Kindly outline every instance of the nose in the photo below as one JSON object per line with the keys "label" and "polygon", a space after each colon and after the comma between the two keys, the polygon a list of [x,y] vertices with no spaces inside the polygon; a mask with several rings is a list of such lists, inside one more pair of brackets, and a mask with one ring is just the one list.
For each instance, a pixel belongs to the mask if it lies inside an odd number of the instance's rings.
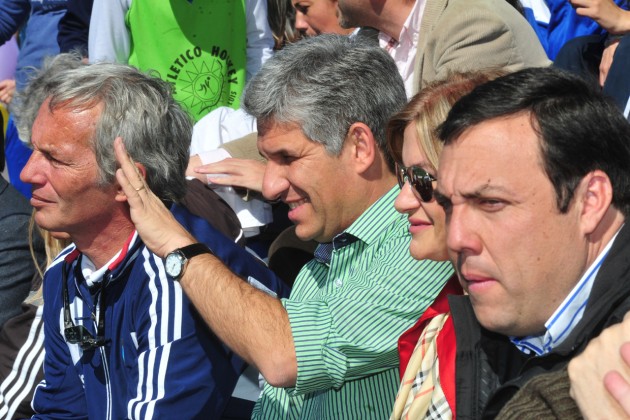
{"label": "nose", "polygon": [[275,163],[271,160],[269,160],[266,166],[263,181],[262,192],[264,197],[268,200],[276,200],[281,198],[283,192],[287,190],[290,184],[286,176],[286,169],[282,166]]}
{"label": "nose", "polygon": [[22,170],[20,174],[20,180],[25,183],[34,184],[41,182],[41,175],[37,169],[38,165],[37,163],[38,159],[38,151],[33,151],[31,155]]}
{"label": "nose", "polygon": [[419,208],[421,204],[412,191],[409,183],[405,182],[400,190],[398,195],[395,200],[394,206],[397,211],[402,214],[406,214],[410,215],[415,212]]}
{"label": "nose", "polygon": [[296,10],[295,22],[295,26],[296,30],[303,32],[307,32],[310,27],[306,21],[305,15],[301,12],[298,10]]}
{"label": "nose", "polygon": [[447,215],[446,219],[447,247],[451,252],[460,255],[477,255],[481,253],[482,245],[477,226],[471,211],[463,206],[453,206]]}

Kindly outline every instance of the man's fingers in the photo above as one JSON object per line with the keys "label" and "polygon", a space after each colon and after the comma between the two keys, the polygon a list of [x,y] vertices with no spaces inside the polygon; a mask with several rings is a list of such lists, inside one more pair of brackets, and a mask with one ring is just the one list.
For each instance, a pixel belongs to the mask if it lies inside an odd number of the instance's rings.
{"label": "man's fingers", "polygon": [[234,178],[230,176],[224,176],[220,175],[222,176],[207,176],[207,180],[209,184],[221,185],[226,186],[230,186],[234,184]]}
{"label": "man's fingers", "polygon": [[625,411],[626,415],[630,416],[630,386],[626,380],[616,371],[609,371],[604,377],[604,385],[608,391],[621,407]]}
{"label": "man's fingers", "polygon": [[212,173],[229,173],[234,172],[235,168],[239,168],[224,161],[217,162],[203,165],[202,165],[195,168],[195,171],[199,173],[203,173],[207,174]]}
{"label": "man's fingers", "polygon": [[114,147],[115,155],[120,167],[116,172],[117,179],[128,199],[135,197],[139,197],[140,193],[147,190],[145,181],[140,172],[129,155],[127,153],[121,138],[117,137],[114,142]]}

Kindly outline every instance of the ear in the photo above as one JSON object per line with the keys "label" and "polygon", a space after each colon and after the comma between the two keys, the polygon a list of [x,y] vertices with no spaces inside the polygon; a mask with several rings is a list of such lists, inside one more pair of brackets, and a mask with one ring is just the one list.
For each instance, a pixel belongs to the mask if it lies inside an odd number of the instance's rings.
{"label": "ear", "polygon": [[[122,188],[118,183],[116,180],[116,186],[117,192],[115,198],[116,201],[121,202],[126,202],[127,198]],[[133,162],[136,167],[139,174],[146,180],[146,169],[142,163],[134,162]]]}
{"label": "ear", "polygon": [[596,170],[587,174],[580,182],[578,189],[582,203],[582,207],[580,217],[580,223],[583,234],[589,235],[595,231],[611,206],[613,194],[611,182],[607,174],[600,170]]}
{"label": "ear", "polygon": [[353,167],[356,173],[361,174],[365,173],[373,164],[379,153],[374,136],[370,128],[365,123],[356,122],[351,125],[346,138],[344,145],[345,152]]}

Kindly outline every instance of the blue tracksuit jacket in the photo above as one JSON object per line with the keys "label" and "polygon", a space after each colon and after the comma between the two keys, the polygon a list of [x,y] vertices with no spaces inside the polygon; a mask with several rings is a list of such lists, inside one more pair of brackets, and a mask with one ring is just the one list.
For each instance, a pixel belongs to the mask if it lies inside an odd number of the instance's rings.
{"label": "blue tracksuit jacket", "polygon": [[[45,379],[36,389],[33,405],[40,419],[63,418],[82,419],[219,418],[245,365],[243,361],[219,341],[204,324],[178,283],[169,278],[164,271],[163,260],[149,251],[135,233],[130,239],[128,250],[111,267],[103,300],[98,287],[91,291],[83,278],[80,268],[81,254],[72,246],[66,249],[49,268],[44,278]],[[281,281],[247,252],[216,231],[205,221],[192,215],[179,206],[173,206],[172,212],[199,240],[205,243],[237,273],[245,279],[256,280],[281,297],[288,295],[288,290]],[[83,351],[78,345],[65,342],[61,278],[63,268],[66,272],[72,319],[76,325],[82,324],[96,337],[98,311],[104,311],[106,345],[96,349]]]}

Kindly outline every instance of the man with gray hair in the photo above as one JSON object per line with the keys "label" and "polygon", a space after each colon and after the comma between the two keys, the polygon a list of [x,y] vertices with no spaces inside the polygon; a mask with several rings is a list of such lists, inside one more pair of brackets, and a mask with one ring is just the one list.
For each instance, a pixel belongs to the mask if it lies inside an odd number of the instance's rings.
{"label": "man with gray hair", "polygon": [[125,196],[115,179],[116,163],[112,145],[115,137],[122,138],[139,171],[162,200],[177,201],[185,192],[185,172],[192,125],[188,117],[172,99],[168,84],[122,64],[76,65],[47,79],[39,88],[46,98],[36,114],[30,136],[33,152],[20,177],[32,185],[32,200],[37,225],[47,230],[67,233],[74,243],[60,254],[48,269],[44,279],[45,379],[36,389],[33,404],[36,418],[218,418],[222,415],[245,363],[233,353],[225,348],[205,326],[179,285],[168,279],[162,259],[151,253],[140,240],[134,228]]}
{"label": "man with gray hair", "polygon": [[448,263],[413,260],[408,251],[410,238],[408,220],[393,209],[397,188],[391,160],[385,152],[385,127],[390,116],[405,104],[405,89],[392,59],[381,49],[359,40],[336,35],[321,35],[286,47],[267,62],[246,89],[243,102],[247,110],[258,119],[258,148],[268,160],[263,183],[263,194],[269,199],[279,199],[289,204],[289,217],[295,224],[298,238],[320,242],[313,259],[300,271],[289,299],[274,299],[244,284],[209,252],[178,263],[177,254],[185,254],[198,241],[179,226],[148,187],[119,140],[114,144],[121,168],[116,175],[130,204],[132,219],[145,242],[158,256],[166,257],[168,267],[214,332],[231,348],[259,369],[268,383],[254,410],[253,418],[382,419],[390,414],[399,380],[396,338],[421,315],[453,272]]}

